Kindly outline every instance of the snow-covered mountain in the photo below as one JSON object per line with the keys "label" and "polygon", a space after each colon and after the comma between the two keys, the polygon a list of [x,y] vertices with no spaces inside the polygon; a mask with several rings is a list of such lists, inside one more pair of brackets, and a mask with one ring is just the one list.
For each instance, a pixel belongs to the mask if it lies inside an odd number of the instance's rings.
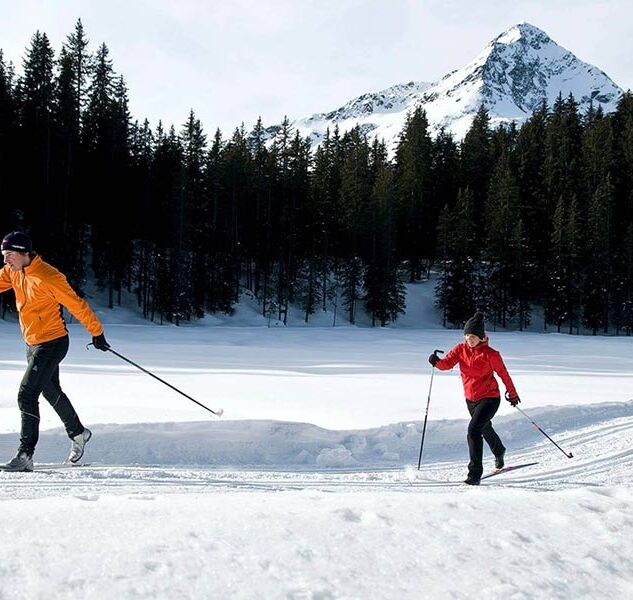
{"label": "snow-covered mountain", "polygon": [[[493,127],[502,122],[523,122],[545,98],[550,106],[560,93],[565,97],[572,92],[583,112],[592,103],[607,112],[613,111],[623,91],[601,70],[580,60],[571,52],[555,43],[544,31],[525,22],[512,27],[491,41],[477,57],[467,65],[448,74],[436,83],[414,82],[399,84],[382,91],[359,96],[336,110],[296,120],[292,124],[304,137],[310,136],[315,147],[321,142],[327,129],[333,130],[336,124],[342,133],[358,125],[372,138],[376,136],[386,141],[391,149],[402,128],[408,113],[418,105],[425,109],[434,134],[443,127],[459,139],[463,138],[471,123],[475,113],[482,104],[488,109]],[[271,127],[269,131],[273,136],[279,128]]]}

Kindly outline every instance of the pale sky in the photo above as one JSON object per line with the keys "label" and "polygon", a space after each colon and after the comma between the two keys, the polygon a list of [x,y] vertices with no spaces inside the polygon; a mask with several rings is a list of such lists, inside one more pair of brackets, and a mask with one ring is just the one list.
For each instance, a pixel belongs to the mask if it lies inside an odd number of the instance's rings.
{"label": "pale sky", "polygon": [[58,54],[62,42],[74,28],[77,18],[81,18],[93,52],[102,41],[108,45],[116,72],[125,76],[129,89],[132,117],[181,126],[192,107],[210,136],[218,126],[226,137],[243,121],[249,129],[261,114],[265,126],[279,123],[286,114],[292,119],[334,109],[356,96],[413,80],[431,82],[471,61],[493,38],[515,24],[526,21],[544,30],[551,38],[583,60],[603,70],[623,89],[633,89],[633,1],[627,0],[160,0],[1,0],[0,49],[19,69],[31,37],[38,29],[46,33]]}

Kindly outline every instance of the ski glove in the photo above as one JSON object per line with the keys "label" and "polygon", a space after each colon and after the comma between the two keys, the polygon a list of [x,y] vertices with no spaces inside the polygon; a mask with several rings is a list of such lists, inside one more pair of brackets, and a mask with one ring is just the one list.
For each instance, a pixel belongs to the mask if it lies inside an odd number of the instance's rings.
{"label": "ski glove", "polygon": [[521,401],[519,397],[518,396],[512,397],[509,396],[508,392],[506,392],[505,395],[505,399],[514,407],[516,407]]}
{"label": "ski glove", "polygon": [[436,364],[440,359],[440,357],[434,352],[429,356],[428,361],[434,368]]}
{"label": "ski glove", "polygon": [[98,336],[92,337],[92,342],[95,348],[104,352],[109,350],[110,346],[107,341],[103,333]]}

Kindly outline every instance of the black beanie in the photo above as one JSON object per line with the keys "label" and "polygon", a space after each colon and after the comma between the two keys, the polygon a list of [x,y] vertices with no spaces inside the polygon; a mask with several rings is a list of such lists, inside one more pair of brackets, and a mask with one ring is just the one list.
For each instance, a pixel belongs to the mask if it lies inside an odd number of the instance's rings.
{"label": "black beanie", "polygon": [[473,334],[483,340],[485,336],[484,321],[484,315],[480,312],[476,312],[474,316],[469,319],[466,323],[464,327],[464,335]]}
{"label": "black beanie", "polygon": [[0,246],[2,251],[14,251],[24,253],[28,253],[32,252],[32,241],[28,235],[19,231],[15,231],[5,235]]}

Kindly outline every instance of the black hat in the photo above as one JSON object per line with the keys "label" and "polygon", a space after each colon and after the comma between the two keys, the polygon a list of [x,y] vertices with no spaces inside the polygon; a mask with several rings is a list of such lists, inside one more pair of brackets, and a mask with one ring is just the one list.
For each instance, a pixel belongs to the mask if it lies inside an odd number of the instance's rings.
{"label": "black hat", "polygon": [[32,252],[32,241],[28,235],[19,231],[15,231],[5,235],[2,241],[1,248],[2,251],[14,251],[24,253]]}
{"label": "black hat", "polygon": [[473,334],[483,340],[485,336],[484,321],[484,315],[480,312],[476,312],[474,316],[469,319],[466,323],[464,327],[464,335]]}

